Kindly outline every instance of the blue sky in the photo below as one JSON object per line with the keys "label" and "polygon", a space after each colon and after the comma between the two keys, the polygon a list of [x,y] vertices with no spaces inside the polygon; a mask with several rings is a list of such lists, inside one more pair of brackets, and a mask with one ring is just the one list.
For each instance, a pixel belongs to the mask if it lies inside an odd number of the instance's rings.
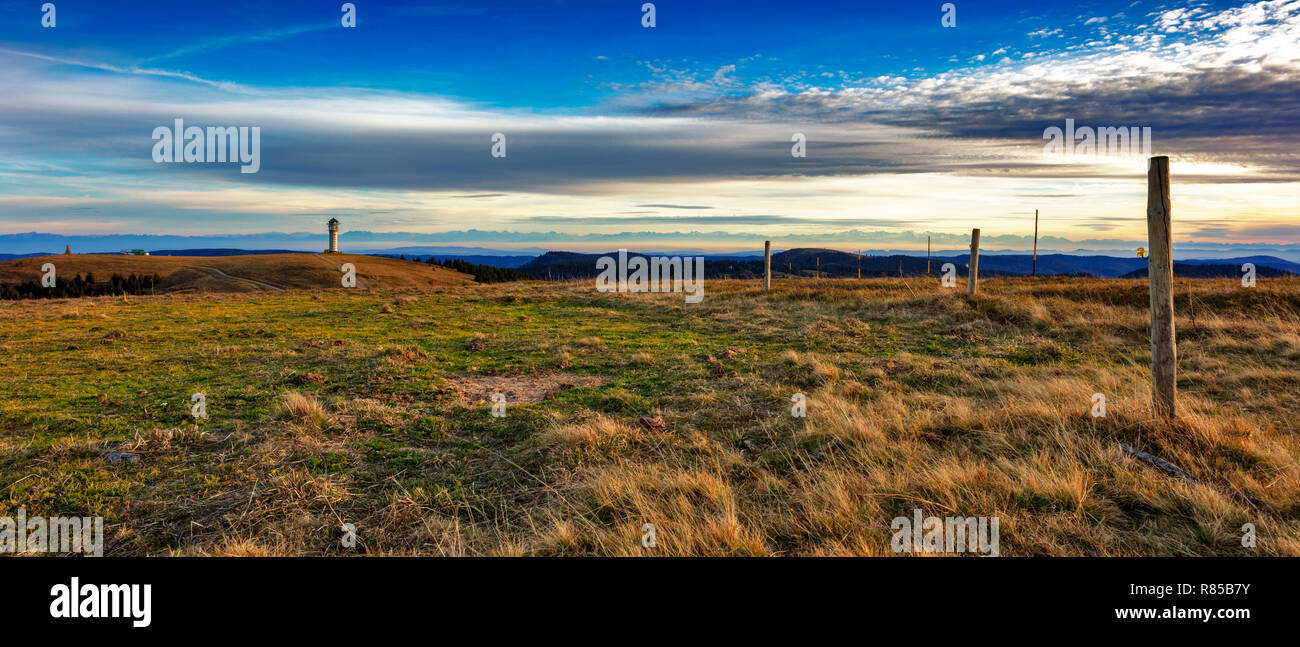
{"label": "blue sky", "polygon": [[[257,86],[354,86],[438,94],[493,106],[544,110],[589,107],[618,96],[617,87],[650,81],[653,69],[712,70],[735,64],[738,84],[766,82],[827,85],[848,78],[935,73],[970,64],[973,57],[1003,48],[1013,53],[1037,50],[1045,39],[1027,34],[1058,29],[1082,17],[1123,13],[1129,2],[1096,2],[1083,14],[1075,2],[962,2],[958,8],[958,29],[940,29],[940,2],[657,2],[655,30],[642,28],[640,2],[360,2],[356,31],[341,31],[338,2],[140,2],[118,3],[59,1],[58,29],[41,29],[32,2],[5,4],[5,38],[53,55],[81,52],[104,63],[185,71],[200,77]],[[1095,36],[1093,30],[1074,29],[1051,36],[1053,47],[1075,46]]]}
{"label": "blue sky", "polygon": [[[1133,240],[1144,234],[1144,152],[1125,160],[1045,160],[1042,134],[1072,118],[1081,125],[1152,128],[1155,153],[1172,156],[1182,241],[1300,243],[1295,115],[1300,91],[1300,0],[1238,3],[1052,2],[956,2],[956,27],[943,27],[941,2],[655,2],[656,27],[643,28],[641,2],[356,2],[357,28],[343,29],[339,2],[65,2],[55,1],[57,26],[42,28],[40,2],[0,3],[0,232],[211,234],[315,230],[332,215],[353,230],[435,233],[480,229],[483,244],[531,246],[542,232],[598,234],[661,232],[666,244],[733,246],[735,235],[825,237],[824,244],[852,247],[871,236],[902,246],[924,240],[925,232],[953,235],[974,227],[1020,235],[1026,215],[1041,208],[1047,229],[1062,238]],[[252,175],[225,164],[157,164],[150,156],[152,130],[179,118],[198,126],[260,126],[261,169]],[[489,137],[499,131],[509,138],[507,158],[491,158]],[[792,134],[806,136],[807,157],[790,156]]]}

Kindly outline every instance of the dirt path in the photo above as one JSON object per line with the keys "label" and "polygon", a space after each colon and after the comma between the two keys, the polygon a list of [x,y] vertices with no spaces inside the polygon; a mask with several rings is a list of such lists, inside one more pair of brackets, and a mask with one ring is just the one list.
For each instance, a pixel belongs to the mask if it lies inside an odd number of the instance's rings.
{"label": "dirt path", "polygon": [[217,268],[209,266],[204,266],[192,265],[187,267],[209,270],[224,278],[246,282],[277,291],[284,291],[284,288],[260,281],[242,277],[232,276]]}
{"label": "dirt path", "polygon": [[[341,264],[335,263],[324,257],[319,254],[312,254],[317,258],[337,269],[341,270]],[[358,276],[356,280],[357,288],[368,289],[368,287]]]}

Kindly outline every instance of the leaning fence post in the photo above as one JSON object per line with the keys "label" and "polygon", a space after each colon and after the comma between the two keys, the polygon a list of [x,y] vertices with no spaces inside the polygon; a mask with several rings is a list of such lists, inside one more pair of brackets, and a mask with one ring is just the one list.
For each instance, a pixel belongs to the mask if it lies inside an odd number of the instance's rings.
{"label": "leaning fence post", "polygon": [[1172,257],[1171,208],[1169,174],[1169,160],[1166,155],[1149,158],[1147,211],[1150,308],[1151,324],[1151,361],[1153,380],[1153,403],[1156,414],[1170,420],[1176,416],[1176,346],[1172,291]]}
{"label": "leaning fence post", "polygon": [[978,276],[978,261],[979,247],[980,229],[976,228],[972,230],[970,249],[970,254],[968,278],[968,298],[973,298],[977,290]]}
{"label": "leaning fence post", "polygon": [[1034,238],[1033,247],[1033,253],[1032,270],[1031,275],[1036,277],[1037,255],[1038,222],[1039,211],[1036,208],[1035,213]]}
{"label": "leaning fence post", "polygon": [[765,291],[770,291],[771,283],[771,245],[770,241],[765,241],[764,261],[765,271]]}

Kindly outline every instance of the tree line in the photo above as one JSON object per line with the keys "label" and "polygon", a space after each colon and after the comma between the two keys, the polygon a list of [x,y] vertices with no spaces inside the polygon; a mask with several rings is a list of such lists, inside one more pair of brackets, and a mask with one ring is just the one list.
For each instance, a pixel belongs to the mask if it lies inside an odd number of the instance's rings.
{"label": "tree line", "polygon": [[92,273],[88,273],[84,278],[78,273],[73,279],[58,279],[54,287],[45,287],[35,280],[29,280],[23,283],[0,285],[0,300],[38,299],[43,298],[72,298],[126,294],[140,294],[151,293],[161,281],[159,274],[149,275],[145,274],[137,275],[133,273],[127,276],[114,273],[107,282],[97,284]]}
{"label": "tree line", "polygon": [[440,266],[473,276],[476,282],[483,283],[493,283],[526,280],[533,280],[534,277],[511,268],[505,268],[476,264],[449,257],[439,262],[434,256],[424,261],[428,264]]}

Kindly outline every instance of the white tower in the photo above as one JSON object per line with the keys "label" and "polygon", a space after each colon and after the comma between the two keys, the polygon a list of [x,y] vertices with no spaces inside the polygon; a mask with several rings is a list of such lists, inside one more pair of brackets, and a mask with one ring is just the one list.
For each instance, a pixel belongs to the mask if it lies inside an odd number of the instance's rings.
{"label": "white tower", "polygon": [[332,218],[328,221],[329,237],[329,246],[327,250],[328,253],[338,253],[338,242],[339,220]]}

